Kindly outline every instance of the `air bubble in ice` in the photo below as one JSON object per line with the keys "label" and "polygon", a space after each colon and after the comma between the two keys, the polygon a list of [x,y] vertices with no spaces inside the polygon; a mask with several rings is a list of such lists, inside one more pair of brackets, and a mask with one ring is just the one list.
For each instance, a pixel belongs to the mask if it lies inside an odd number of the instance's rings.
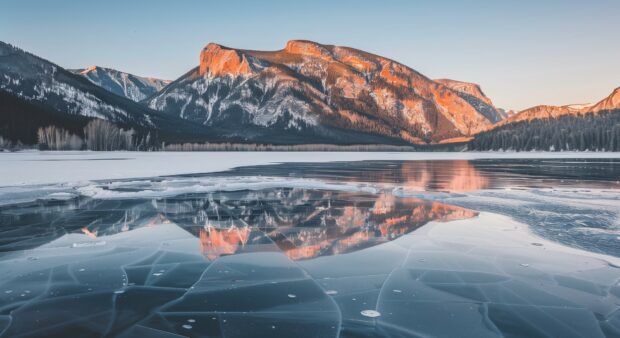
{"label": "air bubble in ice", "polygon": [[525,263],[521,263],[520,266],[525,267],[529,267],[529,264]]}
{"label": "air bubble in ice", "polygon": [[184,329],[192,329],[192,327],[193,326],[186,324],[182,326]]}
{"label": "air bubble in ice", "polygon": [[296,298],[296,295],[294,294],[288,294],[288,297],[291,298]]}
{"label": "air bubble in ice", "polygon": [[361,313],[362,315],[368,317],[373,318],[381,316],[381,315],[378,311],[372,310],[365,310],[361,311]]}
{"label": "air bubble in ice", "polygon": [[396,293],[402,293],[402,290],[394,289],[393,292]]}
{"label": "air bubble in ice", "polygon": [[188,319],[187,322],[191,323],[195,323],[197,321],[194,319]]}
{"label": "air bubble in ice", "polygon": [[325,293],[328,295],[334,295],[338,293],[338,291],[334,290],[327,290]]}

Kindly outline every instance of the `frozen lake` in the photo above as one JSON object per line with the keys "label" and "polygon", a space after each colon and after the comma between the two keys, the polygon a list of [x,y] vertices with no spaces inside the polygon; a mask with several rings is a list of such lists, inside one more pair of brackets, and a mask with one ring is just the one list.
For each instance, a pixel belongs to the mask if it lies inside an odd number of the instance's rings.
{"label": "frozen lake", "polygon": [[620,158],[620,153],[577,153],[573,152],[551,153],[529,152],[514,153],[482,152],[443,153],[439,152],[394,153],[374,152],[367,153],[357,152],[88,152],[72,151],[45,152],[33,151],[31,152],[0,153],[0,186],[84,181],[88,180],[133,178],[223,171],[236,167],[280,163],[378,160],[455,160],[530,158],[546,159],[577,158]]}
{"label": "frozen lake", "polygon": [[587,153],[129,153],[27,153],[0,154],[0,336],[213,337],[498,337],[620,337],[620,154]]}

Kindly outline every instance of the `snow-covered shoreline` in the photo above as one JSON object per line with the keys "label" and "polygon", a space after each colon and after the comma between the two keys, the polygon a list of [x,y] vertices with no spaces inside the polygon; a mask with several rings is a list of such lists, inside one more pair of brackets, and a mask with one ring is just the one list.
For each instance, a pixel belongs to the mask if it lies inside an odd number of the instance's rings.
{"label": "snow-covered shoreline", "polygon": [[111,179],[143,178],[159,176],[215,172],[224,171],[237,167],[289,162],[319,162],[381,160],[463,160],[486,159],[551,159],[574,158],[620,158],[620,153],[616,152],[601,153],[589,152],[405,152],[401,153],[393,152],[82,152],[78,151],[54,152],[26,151],[27,152],[0,153],[0,186],[10,186],[65,183],[72,183],[84,181]]}

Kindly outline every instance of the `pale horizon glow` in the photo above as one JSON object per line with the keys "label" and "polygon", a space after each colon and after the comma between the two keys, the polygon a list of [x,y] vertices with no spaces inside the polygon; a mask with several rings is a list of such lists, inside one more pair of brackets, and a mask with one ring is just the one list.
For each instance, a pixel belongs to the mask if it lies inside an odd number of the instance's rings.
{"label": "pale horizon glow", "polygon": [[620,45],[617,41],[620,30],[620,0],[581,0],[502,1],[488,0],[457,1],[453,0],[423,1],[386,0],[382,1],[357,0],[327,1],[242,0],[222,1],[120,1],[92,2],[21,0],[4,2],[0,15],[0,39],[67,68],[85,68],[94,65],[116,69],[142,76],[174,80],[197,65],[200,49],[211,41],[240,49],[281,50],[289,39],[305,39],[327,44],[353,47],[389,58],[404,64],[431,78],[447,78],[479,84],[497,107],[520,110],[540,104],[560,105],[594,103],[609,95],[620,83]]}

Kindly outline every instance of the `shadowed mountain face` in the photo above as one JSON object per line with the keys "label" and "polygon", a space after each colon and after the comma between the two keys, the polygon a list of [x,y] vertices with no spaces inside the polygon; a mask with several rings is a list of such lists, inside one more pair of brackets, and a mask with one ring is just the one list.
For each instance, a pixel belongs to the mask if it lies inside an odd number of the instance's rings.
{"label": "shadowed mountain face", "polygon": [[137,102],[143,100],[156,93],[172,81],[146,77],[142,77],[112,69],[94,66],[83,69],[69,70],[88,79],[93,83],[113,93],[127,98]]}
{"label": "shadowed mountain face", "polygon": [[147,128],[155,128],[152,116],[153,112],[135,103],[112,94],[93,84],[87,80],[68,71],[52,63],[7,44],[0,42],[0,90],[4,91],[32,103],[36,103],[71,117],[80,116],[90,118],[99,118],[118,123]]}
{"label": "shadowed mountain face", "polygon": [[280,131],[298,133],[311,132],[326,135],[335,130],[344,130],[396,138],[409,143],[431,143],[470,135],[489,126],[500,118],[490,101],[481,94],[468,92],[466,87],[434,81],[410,68],[391,60],[352,48],[324,45],[307,41],[289,41],[284,49],[277,51],[252,51],[229,48],[215,44],[208,44],[200,53],[200,64],[147,101],[149,107],[209,126],[229,127],[236,126],[258,126]]}
{"label": "shadowed mountain face", "polygon": [[139,133],[157,135],[162,142],[204,142],[207,138],[218,139],[217,132],[207,131],[201,126],[174,116],[166,115],[124,97],[115,94],[93,83],[82,76],[73,73],[53,63],[0,41],[0,104],[0,137],[29,144],[36,143],[38,128],[53,125],[75,134],[81,134],[85,124],[94,119],[106,120],[126,129],[132,128]]}

